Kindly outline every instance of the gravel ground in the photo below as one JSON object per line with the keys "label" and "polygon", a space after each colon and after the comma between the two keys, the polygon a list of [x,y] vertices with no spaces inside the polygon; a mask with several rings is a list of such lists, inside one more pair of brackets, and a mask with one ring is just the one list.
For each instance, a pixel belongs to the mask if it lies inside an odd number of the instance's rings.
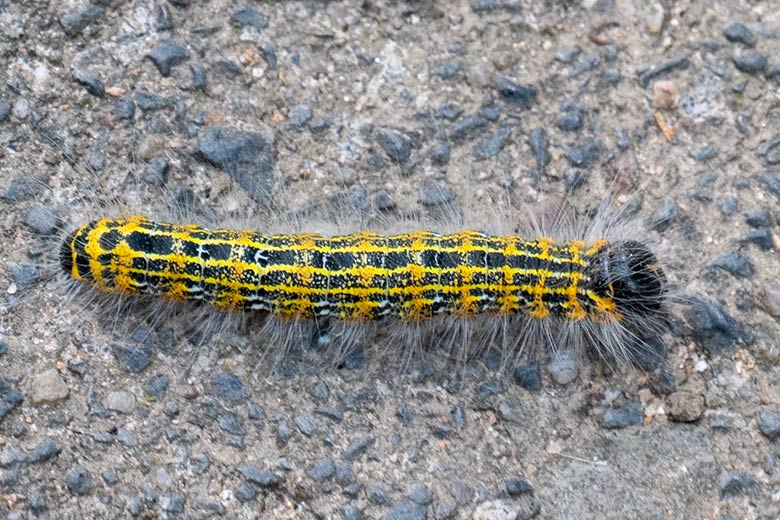
{"label": "gravel ground", "polygon": [[[104,0],[0,1],[0,226],[4,245],[0,260],[0,511],[9,518],[229,517],[234,518],[735,518],[780,518],[780,273],[776,257],[780,204],[780,13],[770,2],[597,0],[432,2],[276,2]],[[587,360],[570,379],[571,363],[532,363],[514,374],[498,374],[490,352],[458,371],[441,362],[413,362],[407,375],[394,374],[359,352],[335,369],[285,363],[270,373],[258,370],[251,334],[224,334],[194,350],[178,321],[153,328],[130,316],[105,317],[83,301],[63,297],[42,262],[47,236],[79,209],[80,197],[121,201],[141,209],[177,204],[246,215],[269,207],[269,192],[283,186],[298,208],[324,200],[349,200],[369,210],[409,214],[454,201],[489,210],[490,194],[506,193],[527,203],[567,192],[579,208],[596,205],[614,178],[641,196],[637,221],[658,233],[671,261],[670,277],[687,303],[660,348],[667,360],[643,370],[610,372]]]}

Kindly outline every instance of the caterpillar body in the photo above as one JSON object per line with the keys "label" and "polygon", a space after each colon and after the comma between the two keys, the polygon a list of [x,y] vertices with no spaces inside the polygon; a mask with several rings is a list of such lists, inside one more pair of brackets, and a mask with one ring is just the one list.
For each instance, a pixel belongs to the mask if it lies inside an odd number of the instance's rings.
{"label": "caterpillar body", "polygon": [[654,254],[644,243],[634,240],[555,241],[545,237],[528,238],[517,235],[492,236],[475,230],[444,234],[424,231],[392,235],[364,232],[329,237],[313,233],[267,235],[252,230],[208,229],[192,224],[179,225],[152,221],[142,216],[98,220],[82,225],[62,242],[58,261],[70,278],[87,283],[104,292],[127,295],[144,294],[175,301],[202,301],[222,310],[268,312],[281,321],[331,318],[348,322],[375,322],[389,317],[418,323],[439,316],[472,317],[482,314],[509,318],[517,316],[532,321],[558,320],[563,323],[589,323],[591,327],[605,326],[638,338],[658,316],[667,291],[665,274]]}

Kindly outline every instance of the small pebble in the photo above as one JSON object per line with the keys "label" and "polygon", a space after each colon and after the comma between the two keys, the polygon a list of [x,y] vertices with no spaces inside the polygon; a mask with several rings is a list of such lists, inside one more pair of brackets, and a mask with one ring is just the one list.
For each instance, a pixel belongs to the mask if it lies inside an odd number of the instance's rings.
{"label": "small pebble", "polygon": [[264,30],[268,25],[268,19],[264,14],[252,8],[245,6],[240,6],[232,14],[230,20],[231,24],[238,26],[248,26],[260,31]]}
{"label": "small pebble", "polygon": [[74,466],[68,470],[65,476],[65,484],[70,492],[75,495],[85,495],[90,491],[92,486],[90,474],[86,469],[80,466]]}
{"label": "small pebble", "polygon": [[549,141],[546,132],[543,128],[534,128],[529,136],[528,143],[532,150],[538,167],[541,170],[551,161],[552,157],[549,151]]}
{"label": "small pebble", "polygon": [[375,139],[390,160],[397,163],[404,163],[410,158],[411,152],[411,145],[409,139],[400,133],[392,130],[385,130],[377,133]]}
{"label": "small pebble", "polygon": [[514,368],[512,375],[513,381],[520,387],[530,390],[536,390],[540,389],[542,385],[540,364],[536,361],[532,361],[528,363]]}
{"label": "small pebble", "polygon": [[418,504],[407,502],[403,502],[395,505],[386,514],[381,517],[382,520],[425,520],[427,515],[425,507]]}
{"label": "small pebble", "polygon": [[629,426],[642,424],[643,416],[643,411],[641,405],[635,402],[632,402],[621,408],[611,408],[605,411],[601,422],[601,426],[606,429],[621,429]]}
{"label": "small pebble", "polygon": [[743,23],[736,22],[726,26],[723,30],[723,34],[728,41],[740,43],[747,47],[752,48],[757,44],[757,39],[753,33]]}
{"label": "small pebble", "polygon": [[88,93],[96,97],[102,98],[105,94],[105,87],[99,74],[81,69],[76,69],[72,71],[72,79],[85,88]]}
{"label": "small pebble", "polygon": [[135,408],[135,397],[132,393],[125,391],[113,391],[108,393],[106,400],[106,408],[110,410],[117,411],[127,414],[131,413]]}
{"label": "small pebble", "polygon": [[162,76],[166,77],[170,76],[173,67],[184,62],[188,59],[188,54],[185,48],[172,40],[163,40],[154,47],[147,56],[154,64]]}
{"label": "small pebble", "polygon": [[52,439],[46,439],[33,449],[30,459],[32,463],[41,463],[47,461],[60,453],[61,449],[60,445]]}
{"label": "small pebble", "polygon": [[386,490],[381,487],[377,486],[367,486],[366,491],[369,501],[377,505],[390,505],[390,499],[389,495]]}
{"label": "small pebble", "polygon": [[58,372],[54,369],[50,369],[33,377],[31,387],[31,401],[33,405],[52,403],[65,399],[69,395],[69,390],[67,385]]}
{"label": "small pebble", "polygon": [[536,98],[537,90],[533,85],[521,85],[501,75],[496,75],[494,86],[503,100],[522,109],[529,108]]}
{"label": "small pebble", "polygon": [[510,141],[511,137],[511,132],[509,128],[503,127],[499,127],[494,133],[483,140],[474,148],[474,155],[477,160],[486,160],[499,154]]}
{"label": "small pebble", "polygon": [[764,71],[767,68],[768,62],[767,58],[764,54],[757,52],[747,54],[732,58],[736,68],[745,73],[754,74]]}
{"label": "small pebble", "polygon": [[238,468],[246,480],[260,486],[265,488],[278,486],[285,481],[284,477],[270,471],[264,470],[252,465],[245,465]]}
{"label": "small pebble", "polygon": [[308,474],[311,479],[320,482],[331,479],[336,474],[336,467],[334,461],[329,458],[318,460],[308,471]]}
{"label": "small pebble", "polygon": [[420,505],[425,506],[433,502],[434,497],[429,488],[424,483],[416,483],[407,491],[407,498],[413,502]]}
{"label": "small pebble", "polygon": [[668,396],[667,399],[669,414],[672,420],[679,422],[693,422],[698,420],[704,412],[705,405],[703,396],[686,391],[677,391]]}
{"label": "small pebble", "polygon": [[354,460],[366,452],[375,442],[375,438],[369,434],[350,443],[344,451],[342,455],[342,459],[348,461]]}
{"label": "small pebble", "polygon": [[780,439],[780,413],[765,411],[760,413],[759,422],[759,429],[764,436],[769,440],[773,442]]}
{"label": "small pebble", "polygon": [[579,361],[576,354],[570,350],[566,349],[556,352],[553,359],[548,368],[551,376],[556,383],[560,385],[565,385],[573,381],[577,376],[579,368]]}
{"label": "small pebble", "polygon": [[731,252],[727,253],[722,253],[715,258],[710,265],[713,267],[724,270],[736,277],[749,278],[755,276],[755,268],[750,260],[739,252]]}
{"label": "small pebble", "polygon": [[752,475],[737,471],[729,471],[722,476],[719,483],[721,500],[728,499],[741,495],[750,494],[758,484],[758,480]]}
{"label": "small pebble", "polygon": [[418,201],[424,206],[438,206],[445,205],[455,200],[456,195],[452,188],[438,181],[429,178],[424,180],[420,189],[420,193]]}
{"label": "small pebble", "polygon": [[29,102],[26,98],[20,97],[15,100],[12,110],[13,116],[20,120],[24,120],[30,115],[31,111],[31,107]]}
{"label": "small pebble", "polygon": [[247,397],[246,389],[239,378],[232,374],[224,373],[218,373],[211,377],[210,382],[212,391],[215,396],[229,404],[238,404],[244,402]]}
{"label": "small pebble", "polygon": [[693,298],[688,307],[687,313],[688,321],[692,329],[694,338],[698,343],[714,353],[721,353],[733,350],[738,340],[742,335],[742,326],[718,304],[697,298]]}
{"label": "small pebble", "polygon": [[651,215],[648,226],[660,232],[668,228],[677,217],[678,209],[676,201],[670,196],[664,197],[662,206]]}
{"label": "small pebble", "polygon": [[42,204],[36,204],[30,209],[25,218],[25,223],[34,233],[41,235],[52,235],[58,230],[62,222],[58,215],[49,207]]}
{"label": "small pebble", "polygon": [[118,362],[124,369],[132,373],[138,373],[144,370],[150,364],[153,354],[151,347],[146,344],[135,344],[123,342],[117,342],[112,345],[112,351]]}

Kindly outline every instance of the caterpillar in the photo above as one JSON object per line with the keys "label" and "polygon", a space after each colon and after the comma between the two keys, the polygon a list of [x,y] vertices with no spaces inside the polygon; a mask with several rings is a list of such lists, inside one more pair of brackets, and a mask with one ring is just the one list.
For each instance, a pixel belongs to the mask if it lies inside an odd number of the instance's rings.
{"label": "caterpillar", "polygon": [[[550,329],[551,319],[560,327],[582,324],[595,347],[614,351],[616,338],[625,343],[654,332],[666,299],[667,285],[664,269],[648,246],[634,239],[612,241],[601,236],[589,243],[581,240],[556,241],[544,236],[492,235],[470,230],[444,234],[424,230],[392,235],[367,232],[330,236],[315,233],[265,234],[251,230],[207,229],[194,224],[157,223],[141,215],[123,218],[95,220],[82,225],[61,241],[59,263],[69,277],[111,294],[155,296],[178,302],[193,301],[206,303],[220,310],[267,312],[280,321],[335,319],[349,323],[377,322],[388,318],[416,323],[442,316],[469,318],[481,315],[516,320],[513,335],[531,334],[527,323],[538,322]],[[608,333],[594,334],[599,327]]]}

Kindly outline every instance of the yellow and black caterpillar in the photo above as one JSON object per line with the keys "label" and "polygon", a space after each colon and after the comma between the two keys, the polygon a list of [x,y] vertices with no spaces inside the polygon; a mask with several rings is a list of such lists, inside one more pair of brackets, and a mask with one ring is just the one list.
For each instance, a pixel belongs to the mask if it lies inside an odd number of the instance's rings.
{"label": "yellow and black caterpillar", "polygon": [[194,225],[155,222],[141,216],[99,220],[84,224],[62,242],[58,261],[71,278],[87,282],[101,291],[120,294],[146,294],[176,301],[202,301],[222,310],[265,311],[283,320],[304,320],[329,317],[350,322],[373,322],[389,316],[409,321],[421,321],[440,315],[467,317],[479,315],[522,316],[538,321],[554,316],[566,322],[621,323],[621,329],[652,321],[661,308],[667,290],[665,275],[652,251],[640,241],[597,239],[591,243],[516,236],[491,236],[473,230],[443,235],[426,231],[384,236],[370,231],[331,237],[309,233],[267,235],[248,230],[207,229]]}

